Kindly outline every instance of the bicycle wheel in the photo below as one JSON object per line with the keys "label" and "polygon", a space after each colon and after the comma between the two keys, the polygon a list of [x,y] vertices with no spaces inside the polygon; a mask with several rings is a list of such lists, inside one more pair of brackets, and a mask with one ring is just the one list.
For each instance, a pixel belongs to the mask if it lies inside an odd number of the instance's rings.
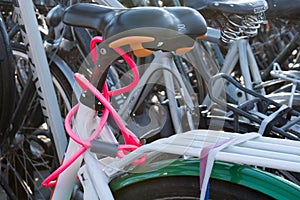
{"label": "bicycle wheel", "polygon": [[[115,199],[121,199],[123,200],[128,199],[132,200],[137,199],[147,199],[151,200],[158,199],[199,199],[200,195],[199,177],[191,176],[177,176],[173,177],[164,177],[152,179],[125,187],[117,191],[115,191],[114,195]],[[209,187],[209,199],[237,199],[241,200],[256,199],[272,199],[272,198],[252,189],[239,185],[229,182],[216,179],[211,179]]]}
{"label": "bicycle wheel", "polygon": [[5,26],[2,20],[2,17],[0,13],[0,136],[8,127],[9,123],[9,119],[12,113],[14,106],[14,92],[15,88],[14,75],[14,63],[12,55],[12,53],[7,34]]}
{"label": "bicycle wheel", "polygon": [[[1,157],[2,171],[5,175],[7,179],[7,183],[6,187],[11,191],[6,190],[7,194],[11,199],[15,198],[20,199],[49,199],[52,190],[48,188],[42,188],[41,183],[59,164],[56,153],[55,147],[51,133],[45,122],[41,109],[38,98],[36,93],[32,94],[26,94],[29,99],[24,103],[24,92],[35,92],[35,88],[31,78],[31,74],[28,63],[28,58],[24,46],[17,44],[12,46],[13,53],[17,62],[16,69],[16,81],[18,98],[18,105],[16,111],[18,114],[15,113],[17,124],[14,124],[13,128],[8,134],[7,140],[2,145],[2,153]],[[56,91],[62,114],[62,119],[71,106],[71,93],[72,91],[70,86],[56,66],[53,63],[50,67],[54,85]],[[34,88],[30,90],[26,89],[30,86]]]}

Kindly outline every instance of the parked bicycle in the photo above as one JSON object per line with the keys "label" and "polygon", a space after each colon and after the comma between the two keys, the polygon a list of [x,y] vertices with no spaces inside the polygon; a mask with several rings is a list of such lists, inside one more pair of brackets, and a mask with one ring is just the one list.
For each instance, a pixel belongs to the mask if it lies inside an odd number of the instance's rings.
{"label": "parked bicycle", "polygon": [[[153,164],[166,173],[150,178],[145,178],[136,182],[134,180],[129,185],[115,189],[109,187],[108,183],[111,182],[111,187],[123,181],[129,181],[131,177],[137,178],[145,174],[143,167],[149,167],[147,173],[151,175],[157,171],[152,168],[150,162],[170,154],[175,154],[175,159],[179,162],[195,162],[187,160],[177,158],[183,156],[199,157],[202,150],[200,141],[204,144],[215,143],[217,138],[222,138],[224,132],[201,130],[183,134],[178,134],[173,137],[158,140],[152,143],[139,147],[141,144],[137,137],[128,130],[109,102],[109,96],[113,95],[115,91],[109,91],[104,83],[106,79],[107,71],[112,61],[125,54],[119,48],[129,45],[131,49],[124,52],[134,51],[136,56],[146,55],[159,47],[164,50],[173,51],[184,48],[189,47],[191,43],[182,43],[169,46],[167,41],[179,38],[183,40],[187,37],[174,30],[167,30],[168,38],[161,34],[161,25],[156,25],[151,21],[146,22],[152,25],[150,34],[148,29],[127,19],[141,19],[151,13],[163,14],[167,16],[163,24],[169,24],[168,20],[173,18],[186,25],[185,34],[192,36],[205,34],[205,29],[201,32],[196,31],[193,27],[191,22],[177,17],[184,13],[194,17],[198,24],[204,23],[202,16],[193,10],[186,8],[158,8],[153,10],[148,8],[118,9],[87,4],[79,4],[69,8],[64,15],[64,20],[67,24],[92,28],[103,33],[104,41],[99,44],[99,58],[96,66],[90,77],[91,83],[81,75],[74,76],[85,92],[81,98],[81,102],[73,108],[67,117],[66,126],[71,139],[63,165],[44,181],[44,186],[51,186],[56,185],[53,198],[58,199],[65,197],[70,198],[74,188],[77,174],[81,182],[84,191],[83,198],[105,198],[110,199],[114,197],[127,198],[147,198],[141,194],[149,194],[150,191],[140,190],[147,187],[143,184],[162,187],[152,181],[171,183],[169,175],[177,178],[181,174],[163,167],[171,162],[167,160]],[[250,156],[244,159],[240,157],[233,161],[234,156],[230,155],[217,157],[223,160],[275,168],[279,167],[282,160],[269,148],[274,146],[260,143],[256,148],[262,148],[267,151],[262,155],[254,154],[255,148],[251,151],[250,155],[254,156],[262,156],[259,163]],[[199,184],[193,184],[187,186],[195,192],[194,194],[186,188],[179,190],[184,187],[176,181],[176,190],[174,184],[171,190],[164,189],[160,190],[150,187],[151,191],[156,190],[150,198],[188,196],[199,197]],[[256,198],[262,198],[260,192],[278,198],[282,197],[280,189],[266,191],[264,187],[260,188],[252,185],[250,190],[246,189],[249,195],[260,195]],[[124,138],[125,144],[118,144],[114,134],[107,123],[108,113],[113,118]],[[297,146],[298,142],[292,141],[258,137],[267,143],[285,143],[289,145]],[[97,16],[93,21],[86,21],[85,11],[89,11]],[[245,134],[246,139],[241,141],[255,140],[258,134]],[[192,177],[194,172],[177,163],[177,165]],[[272,175],[261,172],[275,182],[282,181]],[[289,166],[295,170],[298,158],[295,154],[293,164]],[[76,112],[76,117],[73,124],[74,133],[71,127],[71,121]],[[110,22],[104,20],[109,16],[114,16]],[[128,21],[127,25],[119,24],[122,20]],[[246,180],[245,186],[249,187],[250,183]],[[242,136],[233,133],[232,137]],[[102,22],[100,28],[96,22]],[[298,186],[292,184],[286,188]],[[132,169],[139,171],[136,175]],[[200,174],[197,168],[196,177]],[[94,95],[98,99],[95,104]],[[157,42],[163,42],[161,47]],[[132,162],[141,165],[131,165]],[[276,159],[270,162],[271,157]],[[196,183],[200,180],[195,177]],[[235,195],[242,198],[239,193]],[[285,180],[281,183],[288,184]],[[252,189],[259,191],[257,194]],[[130,25],[137,29],[131,29]],[[201,197],[205,197],[205,191]],[[101,137],[100,141],[95,139]],[[103,91],[103,96],[99,91]],[[192,145],[192,141],[197,142]],[[84,165],[81,164],[84,159]],[[119,177],[120,173],[124,175]],[[204,191],[206,186],[203,186]]]}

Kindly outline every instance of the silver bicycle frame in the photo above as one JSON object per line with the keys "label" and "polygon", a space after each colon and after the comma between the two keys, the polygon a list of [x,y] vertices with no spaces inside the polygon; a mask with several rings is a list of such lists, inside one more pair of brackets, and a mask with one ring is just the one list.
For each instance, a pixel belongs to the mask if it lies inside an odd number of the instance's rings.
{"label": "silver bicycle frame", "polygon": [[25,28],[25,30],[21,30],[23,39],[26,47],[29,58],[29,62],[32,70],[33,75],[33,79],[36,85],[37,91],[39,96],[42,109],[48,125],[52,132],[56,148],[57,154],[59,159],[62,160],[67,143],[67,139],[63,125],[61,116],[52,80],[50,71],[42,41],[41,35],[39,31],[35,13],[33,8],[34,8],[32,1],[18,0],[19,7],[15,7],[15,11],[17,15],[20,26]]}
{"label": "silver bicycle frame", "polygon": [[[220,73],[230,74],[233,70],[239,60],[239,64],[244,83],[247,88],[253,90],[253,84],[261,85],[262,81],[261,76],[252,50],[248,40],[246,39],[238,39],[231,44],[225,58],[224,63],[221,67]],[[219,40],[220,34],[217,33],[221,31],[210,27],[208,33],[209,34],[206,40],[210,42],[215,42]],[[208,95],[203,102],[204,105],[210,105],[210,100]],[[260,88],[258,92],[263,95],[265,95],[264,88]],[[214,92],[216,96],[220,95],[221,90]],[[251,99],[251,95],[247,95],[244,100]],[[243,101],[241,98],[238,102]]]}
{"label": "silver bicycle frame", "polygon": [[[166,87],[166,95],[169,101],[169,107],[171,115],[172,120],[176,134],[183,132],[182,121],[182,117],[185,112],[191,119],[192,113],[196,106],[193,102],[191,98],[191,93],[192,88],[189,89],[185,84],[174,62],[172,53],[158,51],[154,53],[154,58],[153,60],[141,77],[138,85],[133,90],[128,97],[118,112],[123,119],[127,119],[139,100],[139,94],[146,84],[150,84],[159,83],[160,78],[164,80],[162,84]],[[180,93],[183,101],[185,105],[179,107],[176,101],[175,92],[175,87]],[[190,130],[194,129],[194,125],[190,118],[188,121]]]}

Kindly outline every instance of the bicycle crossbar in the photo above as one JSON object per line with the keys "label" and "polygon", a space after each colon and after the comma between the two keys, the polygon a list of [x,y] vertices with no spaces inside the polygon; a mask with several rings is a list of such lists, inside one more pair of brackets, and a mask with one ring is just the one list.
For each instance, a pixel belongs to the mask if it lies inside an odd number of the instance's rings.
{"label": "bicycle crossbar", "polygon": [[231,133],[221,131],[205,130],[194,130],[182,134],[178,134],[167,138],[158,140],[150,144],[145,145],[139,148],[118,161],[114,162],[109,166],[110,170],[108,170],[110,175],[117,172],[116,170],[112,173],[112,169],[122,169],[138,158],[145,154],[149,157],[154,154],[159,154],[168,153],[182,156],[183,155],[195,157],[199,157],[203,148],[222,141],[234,138],[246,137],[251,135],[250,139],[245,141],[241,140],[243,142],[234,142],[230,145],[217,153],[215,157],[216,160],[264,167],[300,172],[300,142],[291,140],[271,138],[264,137],[257,133],[249,133],[245,134]]}

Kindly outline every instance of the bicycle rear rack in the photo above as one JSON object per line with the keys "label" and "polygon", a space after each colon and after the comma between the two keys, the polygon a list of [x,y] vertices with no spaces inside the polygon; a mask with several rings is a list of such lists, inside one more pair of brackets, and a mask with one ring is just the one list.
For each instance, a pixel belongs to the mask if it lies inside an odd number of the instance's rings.
{"label": "bicycle rear rack", "polygon": [[[284,170],[295,172],[300,172],[300,151],[299,141],[287,140],[263,137],[257,133],[240,134],[209,130],[198,130],[200,129],[174,135],[168,138],[161,139],[142,146],[120,159],[108,158],[108,157],[98,160],[94,159],[93,166],[99,166],[102,170],[103,174],[101,176],[105,174],[107,178],[105,184],[112,178],[133,170],[137,167],[137,171],[141,170],[137,164],[136,166],[133,162],[144,157],[147,163],[143,163],[147,170],[150,163],[158,161],[162,161],[164,166],[172,163],[177,159],[199,158],[200,162],[200,170],[199,168],[201,194],[199,199],[205,199],[205,197],[210,175],[212,171],[215,160],[228,162],[269,168],[273,169]],[[80,173],[86,173],[87,164],[80,169]],[[92,157],[86,153],[85,158]],[[155,165],[152,166],[151,170],[155,170]],[[99,177],[95,180],[104,180]],[[79,176],[83,182],[82,176]],[[89,180],[94,177],[88,177]],[[156,167],[162,167],[161,165]]]}
{"label": "bicycle rear rack", "polygon": [[215,158],[217,160],[228,162],[239,163],[251,165],[286,170],[291,171],[300,172],[300,148],[299,141],[285,140],[274,138],[263,137],[257,133],[249,133],[245,134],[231,133],[219,131],[207,130],[194,130],[155,141],[149,144],[144,145],[119,160],[116,160],[106,166],[105,173],[110,177],[124,169],[134,161],[139,158],[147,154],[147,161],[159,154],[170,154],[182,156],[200,157],[201,151],[206,147],[213,144],[232,139],[232,142],[227,147],[216,153]]}
{"label": "bicycle rear rack", "polygon": [[299,94],[299,90],[297,91],[297,85],[300,84],[300,71],[292,70],[283,71],[278,63],[274,63],[273,67],[273,71],[270,72],[271,75],[276,78],[282,79],[284,80],[292,83],[292,89],[291,87],[290,97],[288,105],[290,107],[292,107],[294,99],[294,97],[296,92],[296,90]]}
{"label": "bicycle rear rack", "polygon": [[[249,123],[256,124],[259,128],[258,132],[262,135],[267,136],[278,137],[282,137],[291,139],[296,140],[300,140],[300,128],[299,124],[300,120],[300,112],[297,111],[285,105],[278,103],[255,92],[254,91],[244,87],[230,76],[225,74],[218,74],[211,79],[209,83],[209,94],[213,102],[220,106],[229,110],[227,117],[233,118],[235,130],[237,132],[239,132],[239,120],[245,120]],[[239,105],[229,103],[218,97],[213,94],[214,88],[221,86],[215,82],[220,79],[224,79],[234,85],[237,89],[242,91],[251,96],[251,99]],[[221,84],[225,85],[224,83]]]}

